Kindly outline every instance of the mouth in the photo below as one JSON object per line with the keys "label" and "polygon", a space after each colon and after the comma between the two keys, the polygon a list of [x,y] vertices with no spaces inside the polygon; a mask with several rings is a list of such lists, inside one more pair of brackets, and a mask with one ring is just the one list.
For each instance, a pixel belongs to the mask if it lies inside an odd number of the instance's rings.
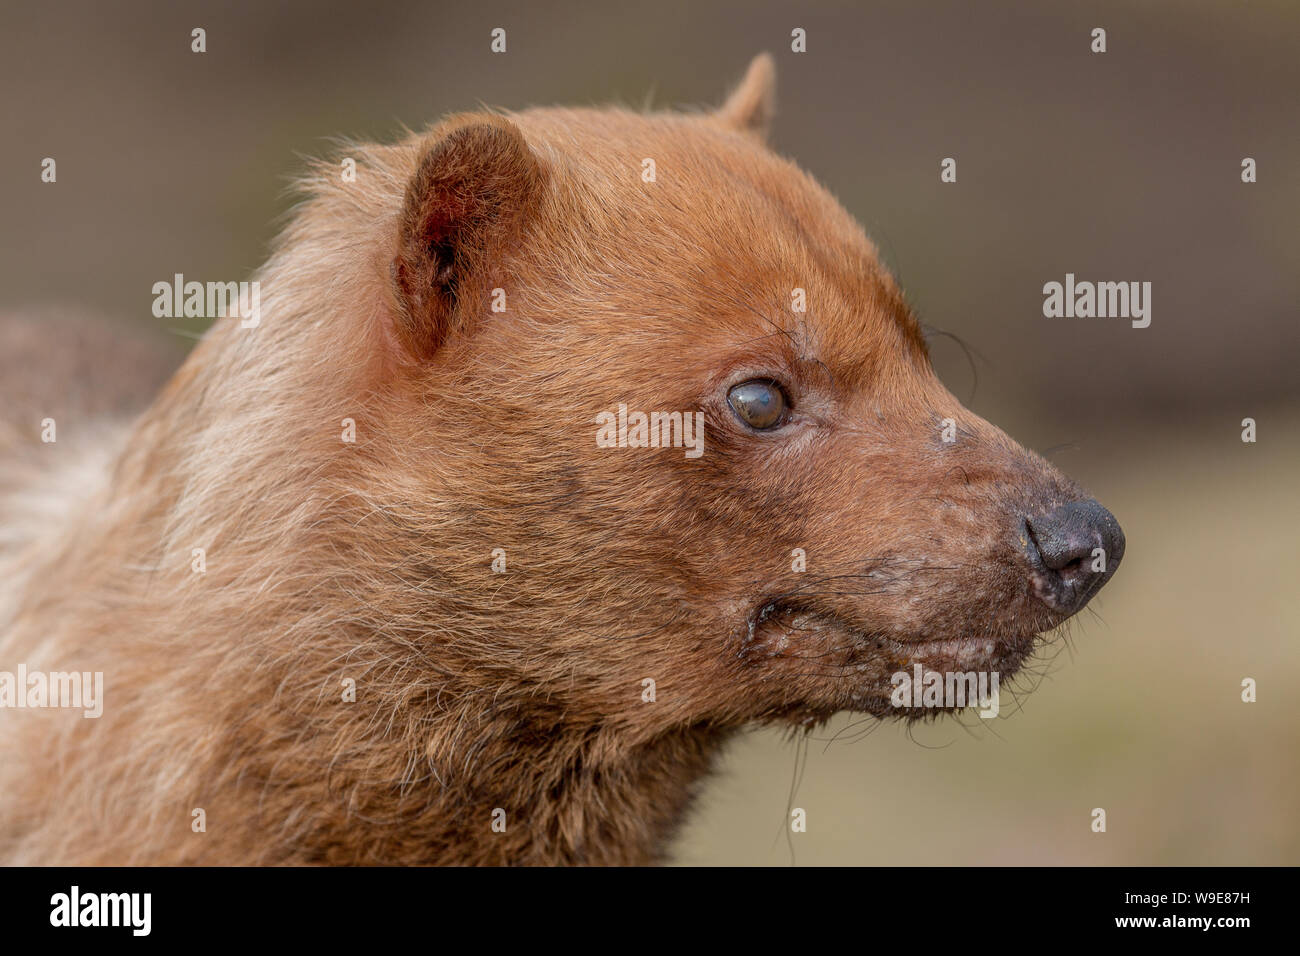
{"label": "mouth", "polygon": [[1014,658],[1016,668],[1031,648],[1038,635],[1031,634],[1026,636],[1004,637],[962,637],[897,641],[890,641],[895,658],[905,658],[908,664],[921,664],[931,670],[989,670]]}
{"label": "mouth", "polygon": [[[751,621],[742,655],[751,661],[790,662],[803,668],[815,663],[818,674],[835,682],[848,697],[844,709],[911,717],[922,716],[910,708],[897,709],[889,700],[901,674],[926,676],[936,672],[945,682],[950,675],[984,675],[1002,682],[1016,673],[1033,652],[1041,632],[1010,630],[989,624],[983,633],[937,636],[930,634],[888,635],[835,614],[783,606],[776,601],[764,606]],[[929,713],[949,711],[962,708],[940,705]]]}

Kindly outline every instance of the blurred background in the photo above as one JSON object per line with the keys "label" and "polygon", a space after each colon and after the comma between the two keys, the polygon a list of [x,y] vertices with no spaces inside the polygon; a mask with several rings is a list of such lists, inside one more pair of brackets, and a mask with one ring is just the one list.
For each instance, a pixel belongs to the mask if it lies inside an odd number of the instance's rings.
{"label": "blurred background", "polygon": [[[288,180],[335,135],[387,139],[457,109],[557,104],[698,105],[717,103],[758,50],[777,55],[779,105],[773,145],[812,172],[864,223],[925,323],[960,336],[974,355],[975,373],[958,343],[935,339],[935,365],[959,398],[1082,482],[1118,516],[1129,538],[1124,567],[1065,641],[1051,645],[999,717],[907,726],[845,718],[801,744],[764,730],[736,742],[675,845],[680,864],[1300,863],[1300,622],[1297,481],[1300,472],[1299,295],[1300,4],[1283,0],[1066,2],[636,3],[138,2],[6,4],[0,14],[2,97],[0,308],[59,305],[95,311],[188,345],[199,328],[151,317],[152,283],[178,272],[200,279],[248,278],[289,210]],[[1042,285],[1070,271],[1081,279],[1152,282],[1152,325],[1139,331],[1120,319],[1044,319]],[[789,808],[807,811],[808,832],[789,834]],[[491,28],[507,29],[508,53],[489,53]],[[57,158],[58,185],[40,183],[40,161]],[[1107,809],[1108,832],[1090,832],[1091,808]],[[1259,681],[1258,703],[1240,702],[1244,677]],[[1092,28],[1107,29],[1107,53],[1090,53]],[[942,158],[957,159],[957,183],[940,183]],[[192,28],[207,30],[207,53],[190,53]],[[1241,183],[1242,158],[1257,160],[1258,183]],[[1240,441],[1244,417],[1258,421],[1258,443]],[[807,53],[789,51],[794,27],[807,30]]]}

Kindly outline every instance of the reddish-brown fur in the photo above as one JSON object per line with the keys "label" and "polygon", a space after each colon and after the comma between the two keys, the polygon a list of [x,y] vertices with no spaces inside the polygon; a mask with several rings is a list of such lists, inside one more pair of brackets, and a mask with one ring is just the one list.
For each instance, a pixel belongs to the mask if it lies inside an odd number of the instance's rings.
{"label": "reddish-brown fur", "polygon": [[[94,721],[66,712],[0,712],[0,860],[33,863],[639,863],[657,860],[719,746],[740,728],[766,722],[808,727],[843,709],[887,713],[890,674],[913,663],[963,663],[916,642],[969,635],[991,642],[982,663],[1009,673],[1060,618],[1032,598],[1011,517],[1079,497],[1070,481],[961,406],[933,376],[917,323],[858,225],[819,185],[760,141],[771,107],[770,62],[761,58],[722,112],[700,116],[572,109],[458,116],[394,146],[355,146],[356,183],[320,164],[306,201],[264,271],[261,325],[219,320],[124,441],[111,468],[63,509],[58,527],[3,557],[20,582],[1,607],[0,666],[105,671],[105,716]],[[704,410],[706,452],[597,448],[595,415],[623,403],[636,410]],[[746,431],[725,404],[729,383],[775,375],[790,383],[796,417],[779,435]],[[941,419],[959,423],[958,442],[940,441]],[[791,312],[793,288],[807,290],[807,313]],[[191,571],[191,549],[206,549],[206,574]],[[791,570],[793,549],[806,549],[808,571]],[[344,418],[356,421],[356,443],[340,441]],[[505,290],[507,311],[491,311],[492,289]],[[206,811],[206,832],[191,832],[193,809]],[[645,157],[656,161],[656,182],[641,180]],[[505,549],[506,572],[493,572],[494,549]],[[491,828],[495,808],[505,810],[505,833]]]}

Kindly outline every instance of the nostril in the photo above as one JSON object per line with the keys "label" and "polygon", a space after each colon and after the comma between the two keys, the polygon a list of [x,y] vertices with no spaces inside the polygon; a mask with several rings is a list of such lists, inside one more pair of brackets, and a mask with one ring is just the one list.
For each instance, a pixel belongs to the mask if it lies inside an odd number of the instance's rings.
{"label": "nostril", "polygon": [[1084,563],[1084,557],[1080,556],[1071,561],[1060,568],[1055,570],[1059,571],[1064,575],[1071,575],[1081,570]]}

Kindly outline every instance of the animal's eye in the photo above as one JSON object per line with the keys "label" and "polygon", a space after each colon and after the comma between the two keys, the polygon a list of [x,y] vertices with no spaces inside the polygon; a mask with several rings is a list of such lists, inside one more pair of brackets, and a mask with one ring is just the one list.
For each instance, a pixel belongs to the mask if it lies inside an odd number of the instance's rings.
{"label": "animal's eye", "polygon": [[762,430],[774,428],[784,422],[788,408],[788,401],[782,388],[774,382],[763,380],[751,380],[732,387],[728,394],[728,402],[738,417],[752,428]]}

